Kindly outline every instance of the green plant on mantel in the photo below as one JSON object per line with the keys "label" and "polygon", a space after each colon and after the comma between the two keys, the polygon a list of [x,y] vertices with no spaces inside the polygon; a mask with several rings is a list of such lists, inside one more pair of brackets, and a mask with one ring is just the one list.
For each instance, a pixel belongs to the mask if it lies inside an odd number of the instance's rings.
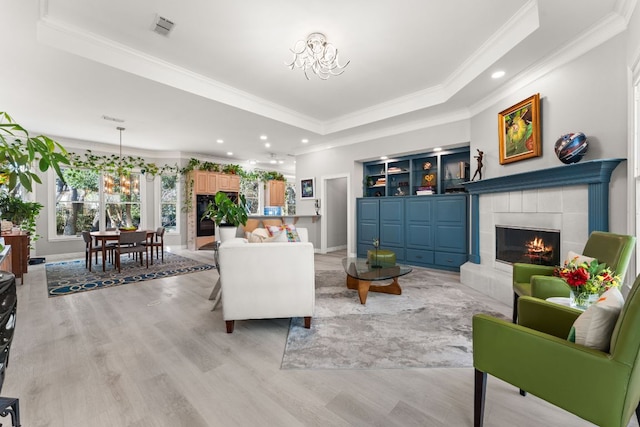
{"label": "green plant on mantel", "polygon": [[0,185],[3,191],[14,193],[22,186],[28,192],[33,191],[33,182],[42,183],[38,175],[31,170],[33,164],[37,162],[39,171],[44,172],[53,167],[58,176],[62,179],[61,165],[69,165],[68,153],[59,143],[44,135],[30,136],[26,129],[14,121],[12,117],[6,112],[0,112]]}

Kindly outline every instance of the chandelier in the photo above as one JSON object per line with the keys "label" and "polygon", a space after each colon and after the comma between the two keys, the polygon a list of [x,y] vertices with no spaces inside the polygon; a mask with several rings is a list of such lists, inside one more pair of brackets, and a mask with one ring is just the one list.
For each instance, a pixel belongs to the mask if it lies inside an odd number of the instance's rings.
{"label": "chandelier", "polygon": [[[126,129],[123,127],[117,127],[119,134],[119,156],[116,170],[116,174],[119,175],[119,189],[120,193],[128,196],[134,193],[139,193],[139,180],[133,178],[129,170],[123,166],[122,147],[122,132]],[[108,194],[114,194],[114,180],[112,175],[106,175],[104,181],[104,191]]]}
{"label": "chandelier", "polygon": [[284,64],[292,70],[295,68],[302,68],[304,72],[306,79],[310,81],[308,71],[309,69],[322,80],[326,80],[331,76],[336,76],[342,74],[350,61],[347,61],[344,65],[340,65],[338,61],[338,49],[326,41],[326,35],[317,32],[309,35],[306,40],[298,40],[294,46],[290,51],[294,54],[293,60],[289,63]]}

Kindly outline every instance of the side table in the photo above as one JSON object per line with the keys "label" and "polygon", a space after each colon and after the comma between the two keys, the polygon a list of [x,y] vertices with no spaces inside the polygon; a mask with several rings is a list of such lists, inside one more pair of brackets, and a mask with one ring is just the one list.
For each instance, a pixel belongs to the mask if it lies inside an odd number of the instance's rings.
{"label": "side table", "polygon": [[212,290],[209,300],[213,300],[213,306],[211,311],[215,310],[221,299],[221,287],[220,274],[219,253],[220,241],[216,241],[213,243],[214,253],[214,264],[218,272],[219,276]]}

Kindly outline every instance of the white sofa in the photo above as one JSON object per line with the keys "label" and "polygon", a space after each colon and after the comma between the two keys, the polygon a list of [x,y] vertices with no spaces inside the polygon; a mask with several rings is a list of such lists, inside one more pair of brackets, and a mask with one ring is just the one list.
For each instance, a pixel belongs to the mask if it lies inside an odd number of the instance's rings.
{"label": "white sofa", "polygon": [[228,334],[233,332],[235,320],[294,317],[304,317],[305,328],[310,328],[315,302],[314,245],[308,241],[307,229],[297,228],[301,242],[248,243],[246,239],[238,238],[223,242],[219,249],[220,276],[222,292],[223,316]]}

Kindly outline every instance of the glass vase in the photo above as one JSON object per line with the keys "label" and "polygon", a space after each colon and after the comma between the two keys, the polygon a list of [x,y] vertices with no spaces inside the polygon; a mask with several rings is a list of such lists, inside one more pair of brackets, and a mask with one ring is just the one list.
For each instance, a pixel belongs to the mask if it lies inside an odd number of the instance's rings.
{"label": "glass vase", "polygon": [[570,290],[570,306],[578,309],[585,310],[591,305],[597,302],[599,298],[600,294],[593,294],[586,292],[581,292]]}

